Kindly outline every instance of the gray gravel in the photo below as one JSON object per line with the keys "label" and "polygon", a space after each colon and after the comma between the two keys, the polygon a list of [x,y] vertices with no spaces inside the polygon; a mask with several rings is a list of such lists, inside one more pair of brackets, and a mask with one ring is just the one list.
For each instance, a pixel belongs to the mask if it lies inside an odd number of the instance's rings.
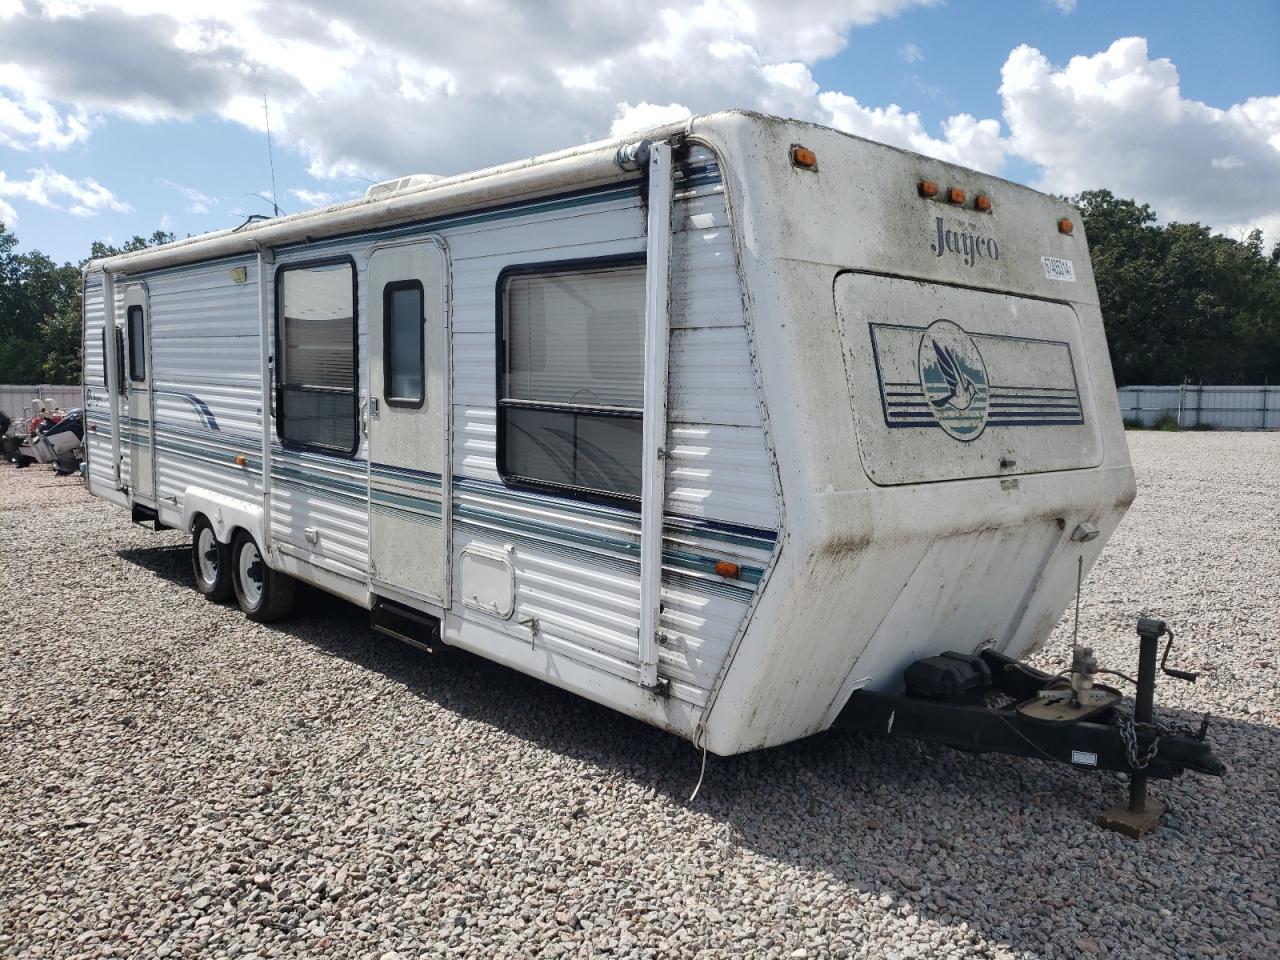
{"label": "gray gravel", "polygon": [[[686,803],[700,760],[688,744],[458,651],[430,657],[370,634],[360,611],[315,593],[300,595],[304,615],[281,629],[260,627],[192,592],[184,537],[131,528],[125,514],[42,469],[0,470],[0,737],[0,955],[36,957],[813,957],[1280,957],[1280,655],[1275,597],[1280,575],[1280,434],[1129,434],[1140,473],[1140,500],[1085,586],[1084,633],[1110,665],[1133,669],[1135,615],[1148,607],[1178,628],[1177,664],[1205,671],[1196,687],[1165,681],[1159,695],[1176,719],[1211,709],[1215,744],[1233,769],[1225,780],[1190,777],[1153,788],[1171,807],[1165,828],[1139,844],[1094,828],[1090,816],[1124,795],[1122,780],[1030,760],[985,758],[837,733],[745,757],[711,761],[697,802]],[[1040,658],[1058,663],[1070,640],[1064,624]]]}

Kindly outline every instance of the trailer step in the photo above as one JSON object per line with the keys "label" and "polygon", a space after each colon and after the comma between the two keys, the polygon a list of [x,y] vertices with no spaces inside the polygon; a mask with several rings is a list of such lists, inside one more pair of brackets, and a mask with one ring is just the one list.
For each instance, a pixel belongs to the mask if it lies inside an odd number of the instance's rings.
{"label": "trailer step", "polygon": [[157,509],[153,508],[135,502],[131,504],[131,521],[136,524],[143,525],[150,523],[153,525],[153,529],[159,530],[163,528],[159,521]]}
{"label": "trailer step", "polygon": [[437,618],[401,603],[378,596],[370,610],[370,625],[373,630],[428,652],[434,652],[440,642],[440,624]]}

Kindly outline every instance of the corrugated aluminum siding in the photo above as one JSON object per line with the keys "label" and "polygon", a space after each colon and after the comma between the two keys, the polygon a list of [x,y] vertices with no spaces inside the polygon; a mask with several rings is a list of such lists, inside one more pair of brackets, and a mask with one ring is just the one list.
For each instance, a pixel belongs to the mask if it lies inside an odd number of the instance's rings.
{"label": "corrugated aluminum siding", "polygon": [[[454,595],[451,616],[468,620],[497,644],[529,643],[528,618],[538,619],[540,648],[624,677],[638,677],[639,512],[506,487],[496,471],[496,286],[505,266],[644,252],[644,212],[638,189],[623,187],[507,211],[455,217],[427,227],[395,228],[373,236],[322,242],[278,253],[277,265],[347,254],[355,259],[358,289],[360,390],[367,390],[366,312],[370,295],[365,275],[368,253],[381,240],[427,232],[445,239],[451,259],[452,301],[454,564],[467,545],[513,546],[517,593],[515,613],[508,621],[468,608]],[[776,544],[779,512],[719,170],[709,152],[694,156],[677,186],[673,244],[669,459],[662,623],[668,637],[661,652],[660,674],[671,679],[674,696],[702,704],[746,615]],[[149,274],[160,496],[179,506],[188,484],[260,500],[260,389],[256,267],[252,258]],[[352,458],[273,447],[272,536],[364,578],[368,570],[368,466],[364,439]],[[729,580],[714,574],[717,559],[740,563],[740,576]],[[232,266],[247,267],[247,283],[232,283]],[[319,532],[314,545],[304,537],[307,527]],[[233,465],[237,452],[247,456],[245,468]]]}
{"label": "corrugated aluminum siding", "polygon": [[1184,428],[1205,427],[1240,430],[1280,429],[1280,386],[1262,385],[1232,386],[1185,385],[1142,385],[1119,388],[1119,401],[1123,418],[1150,427],[1164,417],[1171,416]]}

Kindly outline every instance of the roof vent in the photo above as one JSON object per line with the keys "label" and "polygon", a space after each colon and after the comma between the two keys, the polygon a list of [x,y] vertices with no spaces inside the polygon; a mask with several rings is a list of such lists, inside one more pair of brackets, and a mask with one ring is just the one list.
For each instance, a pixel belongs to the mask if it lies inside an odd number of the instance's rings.
{"label": "roof vent", "polygon": [[408,176],[387,180],[370,186],[366,191],[365,199],[382,199],[415,187],[422,186],[440,180],[442,176],[427,174],[415,174]]}

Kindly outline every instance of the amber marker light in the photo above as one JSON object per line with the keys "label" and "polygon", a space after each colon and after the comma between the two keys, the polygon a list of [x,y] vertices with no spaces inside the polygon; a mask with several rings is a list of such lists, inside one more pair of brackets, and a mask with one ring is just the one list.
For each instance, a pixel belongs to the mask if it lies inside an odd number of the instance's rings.
{"label": "amber marker light", "polygon": [[952,187],[948,189],[946,197],[947,201],[954,205],[963,205],[966,199],[966,195],[965,191],[959,188]]}
{"label": "amber marker light", "polygon": [[716,574],[726,578],[735,579],[739,577],[740,573],[740,566],[736,563],[724,560],[716,562],[715,569]]}
{"label": "amber marker light", "polygon": [[982,194],[977,194],[974,200],[974,208],[981,212],[990,212],[992,209],[992,202],[990,197]]}
{"label": "amber marker light", "polygon": [[245,466],[247,462],[245,455],[241,454],[237,454],[234,459],[235,466]]}
{"label": "amber marker light", "polygon": [[1067,218],[1062,218],[1057,222],[1059,232],[1065,235],[1071,235],[1073,232],[1073,222]]}
{"label": "amber marker light", "polygon": [[918,193],[921,197],[928,198],[933,198],[937,196],[939,192],[939,185],[934,181],[926,179],[921,179],[918,184]]}
{"label": "amber marker light", "polygon": [[816,153],[811,149],[799,144],[793,144],[790,151],[792,164],[797,167],[810,170],[817,170],[818,163]]}

